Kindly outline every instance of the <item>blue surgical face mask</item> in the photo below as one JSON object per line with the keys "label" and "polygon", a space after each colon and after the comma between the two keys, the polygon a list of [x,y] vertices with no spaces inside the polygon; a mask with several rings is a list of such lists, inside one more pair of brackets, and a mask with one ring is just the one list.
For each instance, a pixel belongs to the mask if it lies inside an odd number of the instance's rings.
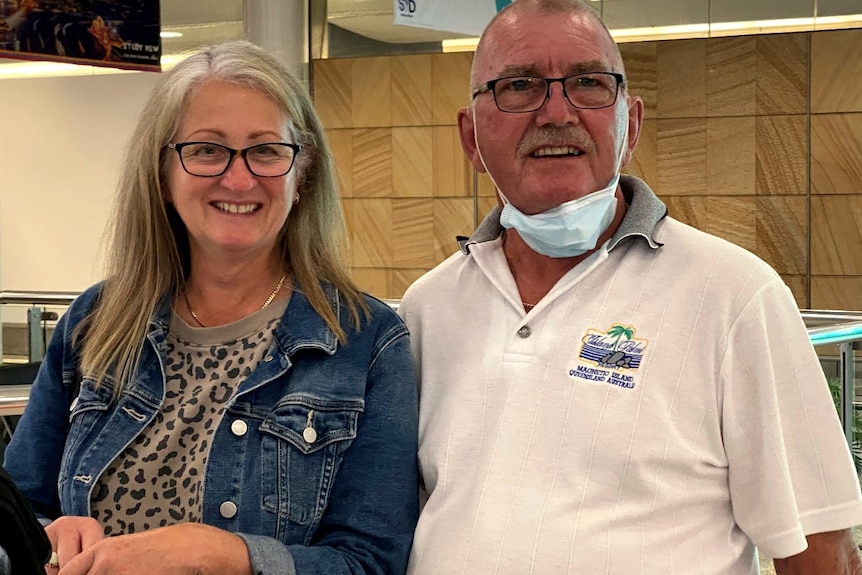
{"label": "blue surgical face mask", "polygon": [[523,213],[510,203],[488,170],[479,148],[475,113],[473,117],[474,136],[479,157],[481,161],[504,203],[500,221],[504,228],[515,229],[527,245],[536,252],[554,258],[564,258],[580,256],[594,249],[600,237],[607,229],[616,215],[617,201],[615,195],[628,136],[628,121],[627,116],[623,123],[623,133],[615,164],[614,175],[606,187],[576,199],[566,202],[541,213],[530,215]]}

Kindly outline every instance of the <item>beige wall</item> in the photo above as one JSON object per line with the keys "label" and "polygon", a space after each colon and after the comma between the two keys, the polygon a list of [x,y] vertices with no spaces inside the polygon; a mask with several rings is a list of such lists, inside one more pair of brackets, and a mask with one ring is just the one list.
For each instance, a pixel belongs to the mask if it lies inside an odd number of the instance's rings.
{"label": "beige wall", "polygon": [[[821,32],[627,44],[622,46],[631,92],[644,98],[646,111],[644,129],[635,159],[626,171],[644,177],[665,201],[674,217],[747,248],[774,266],[794,292],[800,307],[862,310],[862,30]],[[456,250],[455,235],[468,235],[494,201],[493,190],[484,176],[477,178],[461,152],[455,125],[455,111],[468,101],[469,54],[460,53],[314,61],[315,102],[327,128],[339,169],[352,243],[354,278],[363,288],[379,296],[397,298],[412,281]]]}

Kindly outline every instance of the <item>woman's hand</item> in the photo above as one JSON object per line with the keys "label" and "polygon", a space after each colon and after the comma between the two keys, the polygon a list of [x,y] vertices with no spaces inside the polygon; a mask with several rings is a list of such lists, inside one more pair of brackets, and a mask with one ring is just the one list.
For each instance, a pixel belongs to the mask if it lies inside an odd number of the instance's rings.
{"label": "woman's hand", "polygon": [[247,548],[244,541],[238,536],[211,526],[195,523],[184,523],[133,534],[106,538],[88,547],[68,562],[64,562],[61,555],[59,575],[195,575],[203,573],[210,574],[251,575],[251,566]]}
{"label": "woman's hand", "polygon": [[[52,549],[57,553],[61,567],[66,564],[79,554],[104,538],[103,527],[94,519],[90,517],[63,516],[50,523],[45,529],[51,543]],[[48,574],[56,573],[56,568],[49,568]]]}

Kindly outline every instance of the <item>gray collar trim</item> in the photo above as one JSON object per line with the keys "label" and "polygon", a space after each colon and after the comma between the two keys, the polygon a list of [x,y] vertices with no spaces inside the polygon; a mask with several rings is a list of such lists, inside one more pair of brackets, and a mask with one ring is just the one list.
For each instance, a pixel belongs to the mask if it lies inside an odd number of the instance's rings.
{"label": "gray collar trim", "polygon": [[[664,245],[653,238],[656,225],[667,215],[667,209],[665,205],[642,180],[634,176],[622,175],[620,179],[620,185],[628,207],[626,215],[608,244],[608,251],[612,250],[625,240],[640,237],[654,250]],[[471,245],[493,240],[500,236],[504,229],[499,222],[502,209],[499,205],[492,209],[469,238],[461,236],[456,238],[462,252],[467,256]]]}

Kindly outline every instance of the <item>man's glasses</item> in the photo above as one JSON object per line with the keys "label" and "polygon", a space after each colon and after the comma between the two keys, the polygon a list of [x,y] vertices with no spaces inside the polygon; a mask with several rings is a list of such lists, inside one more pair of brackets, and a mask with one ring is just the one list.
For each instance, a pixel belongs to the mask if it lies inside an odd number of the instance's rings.
{"label": "man's glasses", "polygon": [[176,151],[184,170],[191,175],[203,177],[217,177],[226,172],[235,156],[241,156],[245,162],[248,169],[253,175],[261,177],[276,177],[285,175],[290,171],[296,156],[301,151],[301,146],[287,143],[262,143],[253,145],[243,149],[234,149],[223,145],[210,142],[167,143],[168,148]]}
{"label": "man's glasses", "polygon": [[608,107],[615,103],[620,85],[624,84],[624,78],[621,74],[608,72],[578,74],[562,78],[546,78],[523,76],[499,78],[486,82],[473,90],[473,98],[488,91],[492,92],[496,105],[500,111],[514,113],[532,112],[541,108],[550,96],[550,85],[557,81],[562,84],[564,96],[573,107],[584,109],[596,109]]}

